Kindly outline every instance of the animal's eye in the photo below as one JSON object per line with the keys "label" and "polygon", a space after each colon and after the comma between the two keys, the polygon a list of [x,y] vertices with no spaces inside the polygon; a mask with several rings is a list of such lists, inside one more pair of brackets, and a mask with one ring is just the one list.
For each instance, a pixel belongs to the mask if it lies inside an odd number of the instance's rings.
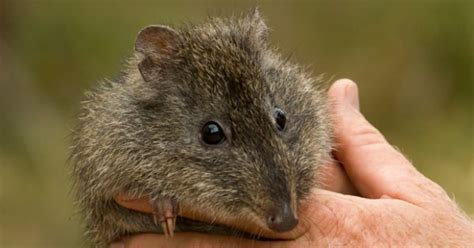
{"label": "animal's eye", "polygon": [[225,139],[225,135],[223,130],[219,125],[219,124],[213,121],[211,121],[206,123],[203,127],[201,131],[201,137],[203,141],[207,144],[212,145],[216,145],[222,143]]}
{"label": "animal's eye", "polygon": [[278,108],[275,108],[273,114],[273,116],[275,119],[276,126],[279,131],[283,131],[285,129],[286,121],[286,113],[282,110]]}

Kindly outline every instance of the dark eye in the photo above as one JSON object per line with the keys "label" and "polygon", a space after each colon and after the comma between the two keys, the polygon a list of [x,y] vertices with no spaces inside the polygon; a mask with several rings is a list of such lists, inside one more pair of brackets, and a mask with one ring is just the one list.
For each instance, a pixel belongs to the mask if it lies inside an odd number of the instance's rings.
{"label": "dark eye", "polygon": [[286,123],[286,115],[284,111],[278,108],[275,108],[273,115],[273,116],[275,119],[276,126],[279,131],[283,131],[285,127]]}
{"label": "dark eye", "polygon": [[215,122],[211,121],[206,123],[203,127],[201,131],[202,139],[206,144],[212,145],[216,145],[222,143],[225,139],[225,135],[223,129]]}

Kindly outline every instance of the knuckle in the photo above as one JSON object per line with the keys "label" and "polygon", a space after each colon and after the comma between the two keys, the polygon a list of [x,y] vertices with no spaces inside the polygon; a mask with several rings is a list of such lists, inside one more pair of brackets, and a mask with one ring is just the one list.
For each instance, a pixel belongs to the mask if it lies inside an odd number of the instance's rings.
{"label": "knuckle", "polygon": [[369,124],[359,124],[349,129],[347,142],[349,145],[360,146],[368,146],[381,144],[385,144],[387,142],[386,141],[383,135],[374,127]]}

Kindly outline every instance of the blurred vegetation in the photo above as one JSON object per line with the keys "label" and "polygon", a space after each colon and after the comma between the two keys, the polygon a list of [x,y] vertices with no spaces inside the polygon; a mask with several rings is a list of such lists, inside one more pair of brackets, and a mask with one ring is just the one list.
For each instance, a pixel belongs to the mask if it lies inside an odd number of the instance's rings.
{"label": "blurred vegetation", "polygon": [[258,4],[272,31],[272,41],[286,54],[293,54],[294,58],[304,64],[310,64],[316,74],[324,73],[327,79],[347,77],[359,82],[363,113],[387,136],[391,142],[402,150],[423,173],[443,186],[472,217],[474,213],[473,112],[473,27],[473,1],[282,1],[278,2],[262,1],[92,1],[0,0],[0,247],[81,247],[80,227],[72,205],[68,164],[68,134],[84,90],[104,78],[116,75],[126,56],[131,53],[136,33],[143,27],[151,23],[178,24],[184,21],[200,21],[210,14],[225,15],[242,11]]}

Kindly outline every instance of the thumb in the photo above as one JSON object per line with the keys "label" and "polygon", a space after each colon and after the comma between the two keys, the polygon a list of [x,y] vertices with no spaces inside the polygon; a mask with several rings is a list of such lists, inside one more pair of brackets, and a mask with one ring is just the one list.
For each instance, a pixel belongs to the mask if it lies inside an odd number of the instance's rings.
{"label": "thumb", "polygon": [[357,85],[349,79],[343,79],[335,82],[331,87],[329,91],[329,96],[332,101],[332,113],[334,120],[334,127],[336,146],[335,156],[343,165],[348,175],[355,186],[362,195],[369,198],[379,198],[383,195],[398,199],[403,198],[408,201],[415,200],[420,192],[420,188],[421,182],[427,181],[412,165],[403,155],[387,142],[383,135],[374,127],[369,123],[359,111],[359,105]]}

